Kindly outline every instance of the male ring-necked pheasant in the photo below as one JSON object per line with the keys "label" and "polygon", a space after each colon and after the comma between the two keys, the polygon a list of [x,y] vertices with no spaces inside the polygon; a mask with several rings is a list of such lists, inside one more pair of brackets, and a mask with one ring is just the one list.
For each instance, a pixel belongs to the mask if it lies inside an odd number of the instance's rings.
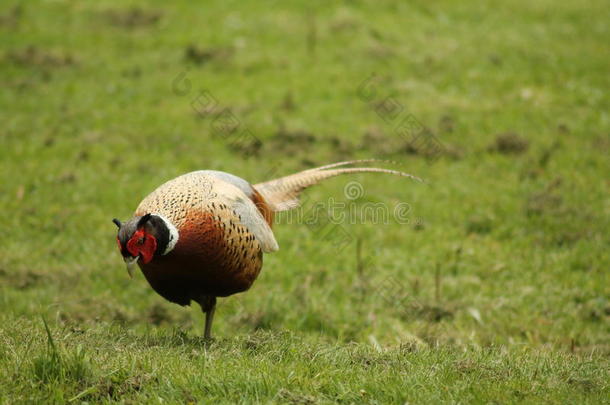
{"label": "male ring-necked pheasant", "polygon": [[271,228],[274,213],[295,208],[301,191],[325,179],[344,174],[367,172],[387,173],[417,179],[413,176],[399,171],[370,167],[341,167],[373,160],[361,160],[337,163],[303,171],[295,174],[258,184],[252,185],[242,178],[220,171],[204,170],[187,173],[163,184],[146,197],[138,206],[133,218],[124,223],[116,219],[112,220],[119,227],[117,241],[131,277],[136,261],[153,289],[167,300],[185,306],[193,300],[199,303],[206,316],[204,337],[209,339],[217,297],[225,297],[249,289],[262,269],[263,254],[279,250]]}

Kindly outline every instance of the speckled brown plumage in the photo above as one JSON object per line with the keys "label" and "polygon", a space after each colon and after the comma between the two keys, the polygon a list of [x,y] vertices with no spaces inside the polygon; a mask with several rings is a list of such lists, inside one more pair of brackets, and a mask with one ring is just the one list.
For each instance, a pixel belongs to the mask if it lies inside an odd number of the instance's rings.
{"label": "speckled brown plumage", "polygon": [[[260,272],[262,265],[262,249],[260,243],[244,223],[238,212],[227,202],[223,202],[224,194],[232,195],[239,194],[240,190],[207,174],[195,172],[180,177],[164,184],[143,200],[136,210],[136,217],[150,212],[161,214],[175,225],[179,231],[180,237],[174,249],[166,255],[160,257],[145,265],[140,265],[145,276],[155,291],[170,301],[187,306],[192,298],[196,300],[205,295],[226,296],[247,290],[252,284]],[[263,208],[264,204],[259,200],[259,207]]]}

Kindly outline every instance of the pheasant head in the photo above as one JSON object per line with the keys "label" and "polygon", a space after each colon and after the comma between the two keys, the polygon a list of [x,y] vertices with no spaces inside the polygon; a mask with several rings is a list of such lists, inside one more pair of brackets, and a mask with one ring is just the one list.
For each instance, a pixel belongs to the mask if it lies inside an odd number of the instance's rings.
{"label": "pheasant head", "polygon": [[157,256],[165,255],[171,251],[175,245],[178,239],[178,231],[169,221],[162,216],[148,213],[144,215],[135,217],[124,223],[115,218],[113,222],[118,226],[117,241],[121,253],[126,264],[129,275],[133,277],[133,270],[138,260],[142,264],[146,264],[150,262]]}

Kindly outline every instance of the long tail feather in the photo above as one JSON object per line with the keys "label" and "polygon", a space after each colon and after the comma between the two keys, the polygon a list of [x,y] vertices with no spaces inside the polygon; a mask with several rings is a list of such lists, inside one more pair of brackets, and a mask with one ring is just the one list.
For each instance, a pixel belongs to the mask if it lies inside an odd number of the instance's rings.
{"label": "long tail feather", "polygon": [[377,161],[373,159],[368,159],[364,160],[356,160],[336,163],[319,167],[254,185],[254,187],[264,198],[267,203],[272,207],[274,211],[284,211],[298,207],[299,203],[299,194],[305,189],[318,183],[323,180],[340,175],[347,174],[373,172],[390,174],[410,178],[418,181],[423,182],[420,178],[407,173],[395,170],[371,167],[335,168],[340,166]]}
{"label": "long tail feather", "polygon": [[371,158],[369,159],[364,159],[345,161],[339,162],[318,167],[306,170],[300,173],[316,171],[332,168],[349,165],[368,163],[382,163],[397,164],[396,162],[388,160],[376,159]]}

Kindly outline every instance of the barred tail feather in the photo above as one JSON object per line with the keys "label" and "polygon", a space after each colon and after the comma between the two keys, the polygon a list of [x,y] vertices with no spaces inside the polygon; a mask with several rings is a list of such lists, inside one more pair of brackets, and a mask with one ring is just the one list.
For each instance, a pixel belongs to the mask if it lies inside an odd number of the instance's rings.
{"label": "barred tail feather", "polygon": [[364,173],[385,173],[410,178],[418,181],[423,182],[420,178],[407,173],[395,170],[372,167],[357,167],[339,168],[337,167],[373,162],[380,162],[380,160],[370,159],[364,159],[341,162],[323,166],[254,185],[254,189],[258,191],[275,212],[290,210],[299,206],[299,196],[301,191],[326,179],[345,174]]}

